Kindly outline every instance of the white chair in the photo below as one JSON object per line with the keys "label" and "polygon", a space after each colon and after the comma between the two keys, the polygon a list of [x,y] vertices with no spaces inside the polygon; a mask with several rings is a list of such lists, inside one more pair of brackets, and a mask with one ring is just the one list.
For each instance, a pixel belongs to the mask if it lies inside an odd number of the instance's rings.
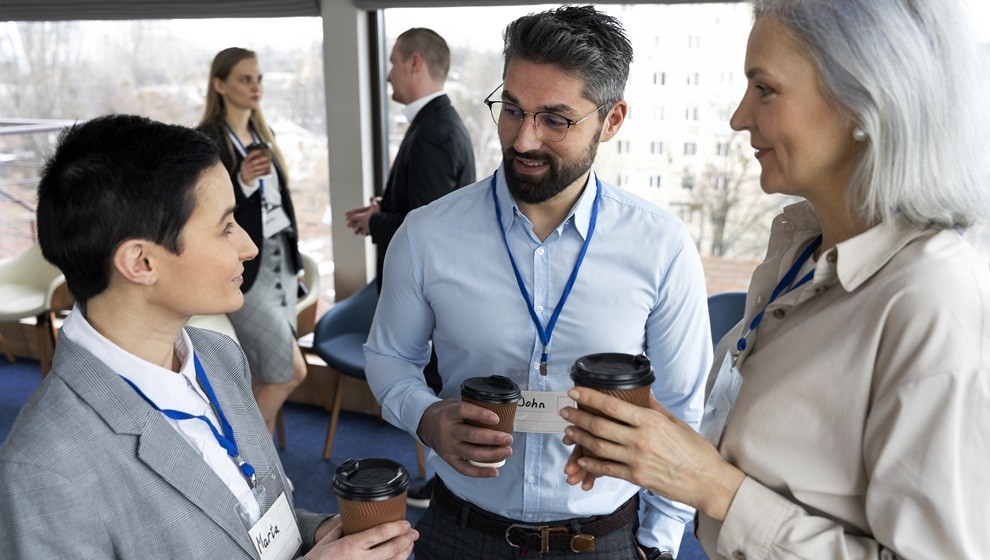
{"label": "white chair", "polygon": [[239,344],[239,340],[229,319],[224,313],[219,315],[199,315],[191,317],[186,324],[189,326],[211,330],[227,335]]}
{"label": "white chair", "polygon": [[[18,322],[23,319],[35,317],[39,359],[42,374],[46,375],[50,371],[56,336],[55,323],[55,312],[61,309],[71,307],[71,300],[65,288],[65,280],[60,270],[45,260],[37,243],[25,251],[12,257],[0,260],[0,322]],[[13,356],[1,338],[0,342],[8,360],[13,361]]]}
{"label": "white chair", "polygon": [[322,289],[318,262],[309,254],[301,253],[303,268],[302,282],[306,286],[307,292],[303,297],[298,298],[296,307],[297,313],[297,337],[302,337],[312,332],[314,328],[319,298]]}

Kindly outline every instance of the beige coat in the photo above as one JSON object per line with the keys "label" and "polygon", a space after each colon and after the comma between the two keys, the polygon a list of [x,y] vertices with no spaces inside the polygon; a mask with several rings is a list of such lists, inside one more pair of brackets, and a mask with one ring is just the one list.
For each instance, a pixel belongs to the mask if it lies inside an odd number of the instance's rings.
{"label": "beige coat", "polygon": [[[813,281],[775,300],[739,361],[744,382],[719,446],[722,455],[747,474],[722,524],[701,515],[696,532],[710,558],[750,559],[990,558],[990,389],[990,271],[987,263],[954,231],[919,230],[896,224],[883,224],[841,244],[818,260]],[[762,309],[776,283],[820,228],[809,204],[801,203],[788,207],[774,222],[766,260],[754,273],[746,308],[746,325]],[[716,351],[715,370],[739,337],[741,325],[729,332]]]}

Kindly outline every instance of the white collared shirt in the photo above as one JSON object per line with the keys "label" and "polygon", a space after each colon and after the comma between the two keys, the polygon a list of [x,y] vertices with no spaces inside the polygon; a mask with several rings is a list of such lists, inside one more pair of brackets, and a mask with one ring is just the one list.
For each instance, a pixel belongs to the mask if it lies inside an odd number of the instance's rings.
{"label": "white collared shirt", "polygon": [[[220,425],[205,394],[197,381],[192,351],[192,342],[183,329],[175,341],[175,352],[181,363],[180,373],[176,373],[142,359],[124,350],[103,336],[90,325],[79,308],[75,306],[63,325],[62,334],[100,359],[113,371],[134,383],[152,401],[160,408],[178,410],[194,415],[205,415],[220,431]],[[200,420],[174,420],[162,415],[164,419],[182,436],[231,491],[254,523],[261,517],[260,507],[256,498],[243,474],[216,439],[208,426]]]}
{"label": "white collared shirt", "polygon": [[426,106],[431,100],[446,94],[442,90],[425,96],[410,103],[403,108],[402,112],[410,124],[413,121],[422,108]]}

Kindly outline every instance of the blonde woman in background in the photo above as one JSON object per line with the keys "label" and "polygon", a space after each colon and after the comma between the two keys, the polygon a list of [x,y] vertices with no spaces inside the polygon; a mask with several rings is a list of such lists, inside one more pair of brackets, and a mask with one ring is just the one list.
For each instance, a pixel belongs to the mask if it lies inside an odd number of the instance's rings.
{"label": "blonde woman in background", "polygon": [[246,301],[241,309],[228,315],[248,359],[254,381],[254,396],[270,431],[274,428],[277,413],[288,396],[305,378],[306,366],[295,336],[298,274],[302,267],[298,246],[298,231],[283,157],[261,110],[262,76],[256,54],[248,49],[232,47],[218,53],[212,62],[207,89],[205,110],[197,129],[212,139],[220,148],[221,161],[230,175],[237,205],[235,219],[259,249],[258,257],[245,263],[243,290]]}

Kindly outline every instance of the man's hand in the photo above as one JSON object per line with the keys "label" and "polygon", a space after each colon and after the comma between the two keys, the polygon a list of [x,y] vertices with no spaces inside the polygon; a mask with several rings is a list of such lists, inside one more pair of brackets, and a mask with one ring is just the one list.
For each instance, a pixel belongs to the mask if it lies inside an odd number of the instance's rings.
{"label": "man's hand", "polygon": [[309,560],[406,560],[412,552],[413,544],[420,535],[404,520],[380,525],[367,530],[344,537],[339,515],[323,522],[317,531],[317,545],[304,556]]}
{"label": "man's hand", "polygon": [[493,463],[503,460],[513,453],[511,447],[513,439],[510,434],[486,428],[469,425],[463,421],[470,419],[488,425],[496,425],[499,419],[496,413],[482,407],[455,399],[446,399],[430,405],[424,412],[416,434],[445,461],[461,474],[474,477],[498,477],[498,470],[493,467],[478,467],[470,464],[468,460],[486,463]]}
{"label": "man's hand", "polygon": [[370,235],[370,220],[373,215],[380,212],[379,198],[373,196],[369,202],[368,206],[352,209],[345,212],[346,225],[358,235]]}

